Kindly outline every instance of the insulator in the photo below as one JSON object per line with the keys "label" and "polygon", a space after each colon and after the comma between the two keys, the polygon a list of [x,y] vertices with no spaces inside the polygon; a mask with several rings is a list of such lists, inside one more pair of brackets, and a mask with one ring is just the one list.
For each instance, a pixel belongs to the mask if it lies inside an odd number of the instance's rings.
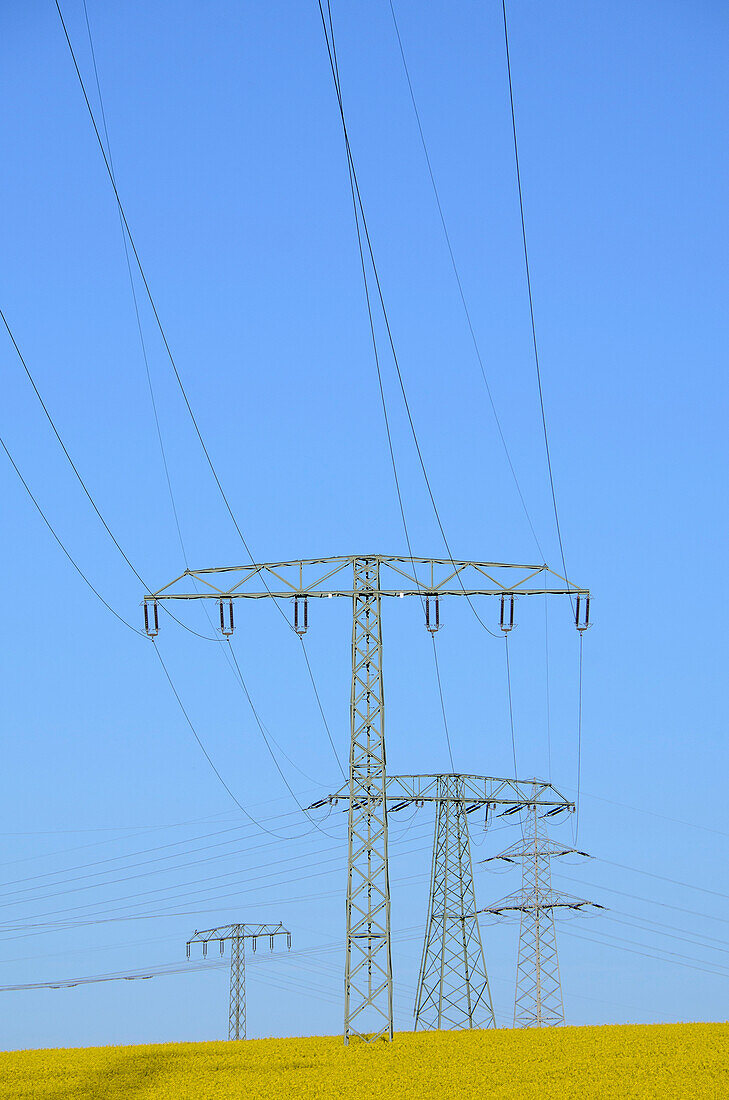
{"label": "insulator", "polygon": [[290,933],[287,933],[287,948],[290,949],[291,947],[292,942],[292,938]]}
{"label": "insulator", "polygon": [[270,951],[274,951],[274,936],[270,935],[269,939],[270,943]]}
{"label": "insulator", "polygon": [[433,634],[439,630],[440,626],[439,603],[439,598],[438,594],[431,595],[427,594],[425,597],[426,628]]}
{"label": "insulator", "polygon": [[304,595],[294,597],[294,628],[297,634],[303,636],[308,631],[308,597]]}
{"label": "insulator", "polygon": [[252,939],[252,949],[254,953],[256,953],[257,947],[257,937],[254,936]]}
{"label": "insulator", "polygon": [[226,612],[225,602],[222,598],[219,602],[220,618],[220,627],[221,633],[225,636],[229,636],[233,634],[234,628],[233,603],[232,599],[227,600],[227,615]]}
{"label": "insulator", "polygon": [[579,631],[583,631],[589,628],[590,624],[590,596],[578,594],[576,598],[575,613],[575,623],[576,627]]}
{"label": "insulator", "polygon": [[144,602],[144,622],[146,634],[150,637],[154,637],[159,633],[158,606],[156,600],[151,601],[151,610],[147,599]]}
{"label": "insulator", "polygon": [[519,812],[524,807],[521,805],[516,805],[509,807],[498,816],[509,816]]}
{"label": "insulator", "polygon": [[191,956],[191,951],[190,944],[189,941],[186,945],[186,958],[189,960]]}
{"label": "insulator", "polygon": [[207,941],[203,941],[202,952],[203,958],[207,958]]}
{"label": "insulator", "polygon": [[513,629],[515,625],[515,597],[514,593],[509,593],[501,595],[500,615],[500,628],[506,633]]}
{"label": "insulator", "polygon": [[219,942],[220,955],[223,956],[224,952],[224,940],[221,939]]}

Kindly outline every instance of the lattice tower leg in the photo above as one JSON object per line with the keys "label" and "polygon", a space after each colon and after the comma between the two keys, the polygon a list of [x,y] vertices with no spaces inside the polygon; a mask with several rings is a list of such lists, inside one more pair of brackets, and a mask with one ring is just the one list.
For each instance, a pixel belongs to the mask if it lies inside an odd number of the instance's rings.
{"label": "lattice tower leg", "polygon": [[428,917],[415,1006],[415,1030],[496,1027],[475,903],[468,823],[463,797],[463,780],[453,776],[439,777]]}
{"label": "lattice tower leg", "polygon": [[390,900],[387,839],[386,774],[379,567],[377,560],[364,558],[354,562],[353,600],[351,739],[349,771],[350,789],[348,829],[348,882],[347,887],[344,1042],[355,1035],[367,1041],[393,1038],[393,996],[390,927]]}
{"label": "lattice tower leg", "polygon": [[245,940],[243,936],[232,936],[231,943],[230,987],[229,1020],[229,1040],[246,1039],[246,1008],[245,985]]}
{"label": "lattice tower leg", "polygon": [[548,905],[551,894],[551,859],[544,843],[545,837],[535,804],[529,812],[529,832],[525,837],[525,847],[531,851],[522,861],[522,901],[524,905],[521,916],[514,1017],[514,1026],[520,1028],[533,1027],[560,1026],[564,1024],[564,1010],[553,909]]}

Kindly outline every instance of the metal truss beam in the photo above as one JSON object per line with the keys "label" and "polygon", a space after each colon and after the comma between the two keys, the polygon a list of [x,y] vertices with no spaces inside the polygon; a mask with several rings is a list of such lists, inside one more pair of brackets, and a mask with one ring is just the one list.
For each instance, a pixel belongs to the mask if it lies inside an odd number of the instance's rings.
{"label": "metal truss beam", "polygon": [[[186,571],[157,591],[147,595],[146,600],[253,599],[269,598],[288,599],[303,595],[311,598],[356,597],[358,585],[347,583],[356,571],[358,562],[367,561],[377,570],[379,595],[386,597],[437,595],[467,596],[490,595],[589,595],[589,591],[574,584],[544,565],[529,565],[375,555],[322,558],[287,562],[221,567]],[[185,588],[188,581],[196,582],[199,587]]]}
{"label": "metal truss beam", "polygon": [[[515,813],[518,809],[537,806],[540,810],[555,813],[563,811],[574,812],[575,804],[562,795],[551,783],[531,780],[527,782],[508,778],[499,778],[477,775],[444,773],[428,775],[405,775],[387,776],[384,794],[388,802],[419,803],[440,803],[444,801],[464,802],[468,809],[479,806],[507,806]],[[309,810],[350,798],[350,789],[347,785],[328,797],[311,804]],[[457,788],[447,780],[459,780]]]}

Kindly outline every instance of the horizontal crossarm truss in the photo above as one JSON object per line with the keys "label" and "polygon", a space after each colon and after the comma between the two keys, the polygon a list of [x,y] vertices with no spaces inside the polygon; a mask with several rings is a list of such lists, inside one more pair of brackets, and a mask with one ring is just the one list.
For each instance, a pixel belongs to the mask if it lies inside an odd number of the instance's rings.
{"label": "horizontal crossarm truss", "polygon": [[[366,560],[372,564],[379,595],[385,597],[436,595],[471,596],[486,595],[589,595],[588,591],[554,572],[545,564],[535,565],[367,555]],[[285,599],[303,595],[312,598],[352,597],[356,594],[351,582],[356,561],[364,560],[359,555],[283,562],[188,570],[158,590],[147,594],[146,600],[255,599],[270,598]]]}
{"label": "horizontal crossarm truss", "polygon": [[247,939],[256,940],[262,937],[273,937],[285,934],[290,945],[291,934],[280,922],[278,924],[232,924],[201,931],[196,931],[187,942],[188,950],[191,944],[200,942],[204,945],[217,942],[221,943],[234,939]]}
{"label": "horizontal crossarm truss", "polygon": [[[387,776],[385,796],[388,802],[416,803],[454,801],[465,805],[466,810],[478,806],[504,806],[515,809],[536,806],[547,813],[561,811],[574,812],[575,805],[548,782],[521,781],[513,779],[460,774],[456,776],[442,775],[405,775]],[[349,799],[350,791],[348,785],[328,797],[313,804],[309,809]],[[458,778],[457,794],[455,786],[444,781]]]}

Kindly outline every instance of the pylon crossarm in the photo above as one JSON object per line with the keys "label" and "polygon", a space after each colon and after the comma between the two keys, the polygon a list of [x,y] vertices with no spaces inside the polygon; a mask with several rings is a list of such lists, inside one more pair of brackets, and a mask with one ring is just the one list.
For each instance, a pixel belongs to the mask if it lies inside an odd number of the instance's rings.
{"label": "pylon crossarm", "polygon": [[248,938],[261,938],[267,936],[285,935],[290,936],[290,932],[279,922],[278,924],[251,924],[229,925],[196,932],[186,941],[190,944],[198,942],[205,943],[224,941],[236,936]]}
{"label": "pylon crossarm", "polygon": [[[515,863],[524,858],[533,858],[533,847],[530,847],[528,839],[521,839],[513,845],[496,855],[480,861],[482,864],[500,861]],[[540,856],[546,856],[558,858],[571,854],[587,859],[593,858],[589,853],[567,846],[550,839],[545,838],[540,841]]]}
{"label": "pylon crossarm", "polygon": [[[250,599],[272,598],[285,599],[298,595],[306,595],[313,598],[354,597],[356,590],[350,584],[332,585],[332,579],[353,567],[357,561],[366,560],[377,564],[381,577],[373,591],[382,596],[393,598],[431,594],[460,596],[521,595],[574,595],[589,596],[589,590],[562,577],[545,564],[531,565],[496,562],[483,562],[379,555],[337,557],[188,570],[144,598],[151,600]],[[541,580],[540,584],[531,583],[536,579]],[[262,583],[254,588],[257,579]]]}
{"label": "pylon crossarm", "polygon": [[[550,784],[545,782],[537,784],[536,793],[532,781],[526,782],[512,779],[460,774],[456,777],[462,782],[461,795],[450,793],[439,794],[439,782],[452,777],[444,775],[407,775],[387,776],[385,797],[388,802],[408,804],[417,803],[450,801],[461,804],[467,802],[468,808],[482,806],[505,806],[516,809],[536,806],[574,812],[575,805]],[[325,799],[321,799],[306,808],[311,809],[349,799],[350,789],[347,785]]]}
{"label": "pylon crossarm", "polygon": [[575,910],[581,910],[587,907],[605,910],[605,906],[586,900],[577,899],[570,901],[563,899],[553,902],[539,900],[538,902],[526,901],[521,903],[505,904],[498,904],[479,909],[478,912],[497,916],[510,912],[519,912],[524,913],[529,912],[564,909]]}

